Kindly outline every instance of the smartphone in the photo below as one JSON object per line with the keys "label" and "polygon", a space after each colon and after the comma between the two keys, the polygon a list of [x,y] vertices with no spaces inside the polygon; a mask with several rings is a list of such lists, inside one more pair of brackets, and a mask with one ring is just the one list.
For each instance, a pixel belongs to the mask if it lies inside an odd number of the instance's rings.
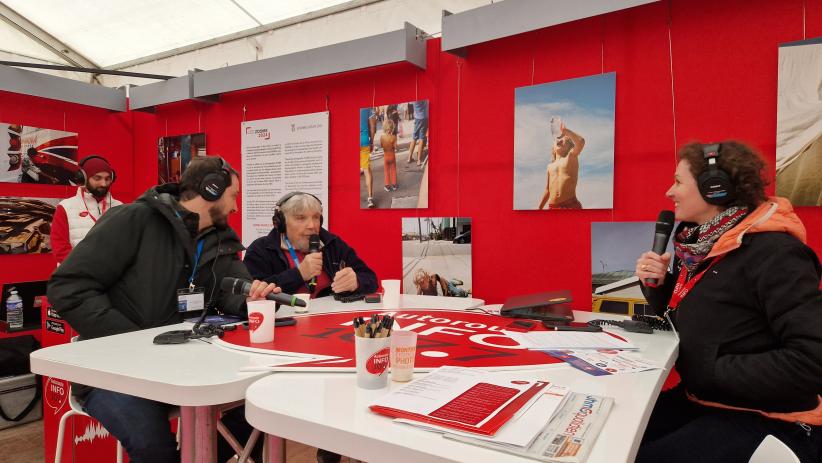
{"label": "smartphone", "polygon": [[525,332],[529,331],[535,327],[536,323],[531,321],[523,320],[516,320],[509,324],[503,329],[510,331]]}
{"label": "smartphone", "polygon": [[598,332],[602,331],[601,327],[597,325],[593,325],[586,323],[573,322],[569,323],[559,323],[552,321],[547,321],[543,321],[543,326],[549,330],[564,331]]}
{"label": "smartphone", "polygon": [[369,293],[371,294],[367,294],[364,298],[365,303],[380,303],[381,301],[381,294],[379,293]]}

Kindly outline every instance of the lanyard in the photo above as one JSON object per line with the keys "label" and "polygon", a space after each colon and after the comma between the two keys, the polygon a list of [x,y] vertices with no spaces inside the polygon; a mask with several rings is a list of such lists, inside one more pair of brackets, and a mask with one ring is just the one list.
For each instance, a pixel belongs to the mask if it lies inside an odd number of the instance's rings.
{"label": "lanyard", "polygon": [[681,269],[676,283],[674,287],[672,296],[669,302],[668,306],[671,310],[675,310],[680,302],[688,295],[691,290],[701,279],[708,270],[721,259],[721,255],[711,261],[706,268],[686,282],[685,280],[687,276],[687,269]]}
{"label": "lanyard", "polygon": [[292,245],[287,237],[288,236],[284,236],[284,242],[285,242],[287,246],[291,256],[294,262],[295,268],[298,268],[300,263],[297,255]]}
{"label": "lanyard", "polygon": [[[92,221],[96,223],[97,219],[97,218],[93,216],[88,207],[85,196],[81,191],[82,198],[86,211],[88,215],[92,220]],[[102,210],[100,210],[100,204],[98,201],[98,214],[102,215],[105,211],[106,207],[105,199],[104,198],[103,203]]]}
{"label": "lanyard", "polygon": [[194,263],[192,273],[188,281],[189,285],[189,289],[193,291],[195,287],[193,283],[197,273],[198,269],[198,264],[202,251],[204,242],[204,238],[201,238],[198,242],[197,248],[197,252],[194,258]]}

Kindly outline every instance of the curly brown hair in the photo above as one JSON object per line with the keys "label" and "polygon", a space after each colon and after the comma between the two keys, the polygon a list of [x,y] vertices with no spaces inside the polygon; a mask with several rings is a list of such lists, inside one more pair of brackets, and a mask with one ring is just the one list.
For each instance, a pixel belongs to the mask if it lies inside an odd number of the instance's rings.
{"label": "curly brown hair", "polygon": [[[720,153],[717,163],[718,167],[729,175],[735,194],[735,199],[728,206],[743,206],[753,210],[768,198],[765,193],[765,187],[768,183],[763,174],[766,165],[757,151],[745,144],[734,140],[721,141]],[[678,153],[678,159],[687,161],[690,167],[690,171],[696,179],[707,167],[707,162],[704,158],[702,143],[692,142],[681,147]]]}

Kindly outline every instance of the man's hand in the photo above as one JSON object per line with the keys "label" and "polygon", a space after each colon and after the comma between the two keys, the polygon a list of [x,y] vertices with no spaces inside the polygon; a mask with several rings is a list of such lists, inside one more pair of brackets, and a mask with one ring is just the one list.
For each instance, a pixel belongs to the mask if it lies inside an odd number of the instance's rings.
{"label": "man's hand", "polygon": [[307,281],[314,277],[318,276],[322,271],[322,252],[316,252],[314,253],[306,254],[302,262],[300,263],[299,268],[300,273],[304,281]]}
{"label": "man's hand", "polygon": [[356,274],[351,267],[346,267],[336,273],[331,286],[333,292],[338,293],[354,291],[358,288],[358,283]]}
{"label": "man's hand", "polygon": [[258,300],[265,299],[266,296],[271,293],[277,293],[281,292],[281,288],[279,288],[276,284],[272,283],[267,283],[263,281],[257,280],[253,280],[251,287],[248,297],[252,300]]}

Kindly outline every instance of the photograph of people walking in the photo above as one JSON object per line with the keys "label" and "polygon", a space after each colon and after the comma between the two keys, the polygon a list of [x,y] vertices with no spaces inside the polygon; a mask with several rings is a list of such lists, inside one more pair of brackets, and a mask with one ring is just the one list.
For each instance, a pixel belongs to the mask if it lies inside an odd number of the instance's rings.
{"label": "photograph of people walking", "polygon": [[613,208],[615,73],[592,76],[518,88],[515,91],[514,181],[514,210],[552,209],[608,209]]}
{"label": "photograph of people walking", "polygon": [[428,208],[428,160],[429,156],[428,141],[429,115],[428,99],[360,109],[360,208]]}

